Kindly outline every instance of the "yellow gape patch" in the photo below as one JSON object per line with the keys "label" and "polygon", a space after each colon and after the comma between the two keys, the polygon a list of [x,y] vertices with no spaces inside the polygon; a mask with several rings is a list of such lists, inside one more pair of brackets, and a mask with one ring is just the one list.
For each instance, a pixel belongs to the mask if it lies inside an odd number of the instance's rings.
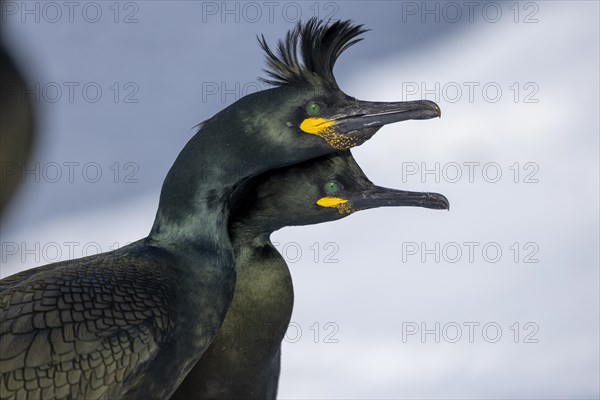
{"label": "yellow gape patch", "polygon": [[330,127],[333,125],[334,121],[326,120],[322,118],[311,117],[303,120],[300,126],[301,130],[307,133],[318,135],[320,136],[328,131],[332,130]]}
{"label": "yellow gape patch", "polygon": [[333,197],[324,197],[317,200],[316,204],[322,207],[337,208],[340,214],[348,214],[352,212],[351,203],[347,200],[339,198]]}
{"label": "yellow gape patch", "polygon": [[334,121],[321,118],[310,117],[305,119],[304,119],[300,125],[300,129],[304,132],[321,137],[333,148],[337,150],[343,150],[351,148],[358,144],[356,139],[343,134],[336,134],[333,128]]}

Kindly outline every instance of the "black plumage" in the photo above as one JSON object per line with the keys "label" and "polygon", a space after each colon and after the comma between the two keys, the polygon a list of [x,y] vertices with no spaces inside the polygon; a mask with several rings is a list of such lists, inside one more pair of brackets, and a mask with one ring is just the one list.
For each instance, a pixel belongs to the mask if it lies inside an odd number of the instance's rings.
{"label": "black plumage", "polygon": [[[283,258],[270,241],[271,232],[286,226],[313,224],[341,219],[359,210],[384,206],[416,206],[446,210],[450,205],[444,196],[434,193],[421,193],[393,190],[375,186],[364,174],[349,152],[325,156],[283,169],[267,172],[249,181],[236,190],[232,199],[230,223],[229,229],[236,260],[236,284],[233,298],[224,322],[215,339],[172,397],[173,400],[214,399],[276,399],[280,368],[281,344],[291,318],[294,294],[290,272]],[[339,199],[339,208],[332,200],[327,207],[319,205],[320,199]]]}
{"label": "black plumage", "polygon": [[[235,286],[234,251],[228,234],[229,200],[236,188],[251,178],[272,169],[287,166],[362,144],[385,124],[410,119],[426,119],[439,116],[439,107],[431,101],[385,103],[365,102],[352,98],[328,84],[310,79],[301,84],[296,80],[244,97],[204,122],[180,153],[165,179],[154,224],[147,237],[116,251],[42,267],[1,281],[0,308],[0,399],[60,399],[75,398],[98,399],[163,399],[169,397],[206,350],[224,320]],[[329,65],[312,63],[318,68],[331,66],[338,54],[352,42],[359,27],[349,22],[328,25],[312,20],[295,29],[320,32],[312,43],[302,43],[304,65],[311,65],[309,58],[328,60]],[[343,40],[333,39],[342,34]]]}
{"label": "black plumage", "polygon": [[317,79],[330,85],[334,88],[339,90],[333,72],[333,68],[339,56],[347,49],[361,40],[358,36],[367,31],[362,25],[356,25],[349,21],[340,20],[329,26],[323,21],[313,18],[303,25],[299,24],[287,33],[285,39],[279,41],[277,47],[277,55],[270,49],[264,36],[259,37],[259,43],[266,54],[266,60],[268,68],[264,69],[269,78],[259,78],[265,82],[277,86],[289,84],[300,84],[313,83]]}

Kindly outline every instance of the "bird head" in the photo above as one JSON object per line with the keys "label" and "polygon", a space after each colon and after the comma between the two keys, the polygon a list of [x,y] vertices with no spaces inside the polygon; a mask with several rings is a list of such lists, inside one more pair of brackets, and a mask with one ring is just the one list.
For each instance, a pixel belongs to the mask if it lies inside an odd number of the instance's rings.
{"label": "bird head", "polygon": [[341,219],[357,211],[380,207],[409,206],[436,209],[449,209],[449,202],[445,196],[437,193],[403,191],[376,186],[369,180],[348,151],[344,151],[324,156],[285,168],[273,170],[262,174],[246,182],[238,188],[232,197],[230,221],[234,224],[238,221],[244,221],[245,225],[250,225],[264,233],[268,233],[286,226],[299,225],[308,225]]}
{"label": "bird head", "polygon": [[362,39],[357,37],[366,31],[361,25],[357,25],[349,21],[338,21],[329,25],[313,17],[304,24],[299,23],[277,44],[277,55],[271,50],[263,36],[259,37],[259,42],[266,55],[267,67],[265,71],[268,77],[261,80],[275,87],[261,95],[271,101],[270,123],[266,124],[267,128],[291,134],[293,138],[308,138],[310,142],[325,147],[329,150],[345,150],[361,144],[370,138],[383,126],[390,123],[414,119],[428,119],[441,116],[441,111],[437,104],[429,100],[390,102],[375,102],[359,100],[346,94],[339,88],[333,73],[335,63],[339,56],[348,48]]}
{"label": "bird head", "polygon": [[[383,125],[413,119],[430,119],[441,115],[439,106],[431,101],[372,102],[359,100],[344,93],[339,87],[333,74],[334,65],[339,56],[348,48],[362,39],[357,37],[367,30],[350,21],[339,21],[329,24],[313,17],[305,23],[299,23],[278,42],[275,52],[269,47],[264,36],[259,37],[259,43],[266,55],[266,78],[260,78],[273,87],[243,97],[202,124],[207,132],[218,133],[214,141],[238,153],[238,160],[252,158],[252,162],[263,165],[266,161],[273,167],[282,167],[336,151],[346,150],[359,145],[370,139]],[[224,131],[233,133],[224,135]]]}

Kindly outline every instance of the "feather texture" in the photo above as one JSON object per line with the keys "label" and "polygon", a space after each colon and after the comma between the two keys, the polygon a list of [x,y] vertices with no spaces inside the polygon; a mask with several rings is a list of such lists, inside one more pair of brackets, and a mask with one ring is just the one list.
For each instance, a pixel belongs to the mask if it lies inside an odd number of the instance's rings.
{"label": "feather texture", "polygon": [[299,23],[287,33],[284,39],[279,40],[275,54],[268,45],[264,36],[258,37],[259,44],[266,54],[267,69],[263,69],[268,77],[260,78],[263,82],[277,86],[288,84],[311,83],[318,80],[338,88],[333,72],[333,68],[337,59],[348,48],[361,40],[358,36],[367,31],[361,24],[355,24],[349,20],[341,20],[330,24],[313,17],[305,23]]}

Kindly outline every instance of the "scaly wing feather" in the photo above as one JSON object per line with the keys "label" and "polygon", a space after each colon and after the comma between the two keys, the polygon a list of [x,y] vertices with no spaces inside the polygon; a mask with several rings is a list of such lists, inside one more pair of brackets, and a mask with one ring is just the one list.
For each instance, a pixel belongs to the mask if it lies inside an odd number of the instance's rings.
{"label": "scaly wing feather", "polygon": [[0,293],[0,399],[65,399],[69,398],[108,399],[118,397],[127,390],[127,382],[133,382],[145,363],[152,359],[172,325],[168,305],[170,286],[159,266],[126,255],[118,256],[109,253],[56,264],[32,274],[26,273],[0,281],[5,290]]}

